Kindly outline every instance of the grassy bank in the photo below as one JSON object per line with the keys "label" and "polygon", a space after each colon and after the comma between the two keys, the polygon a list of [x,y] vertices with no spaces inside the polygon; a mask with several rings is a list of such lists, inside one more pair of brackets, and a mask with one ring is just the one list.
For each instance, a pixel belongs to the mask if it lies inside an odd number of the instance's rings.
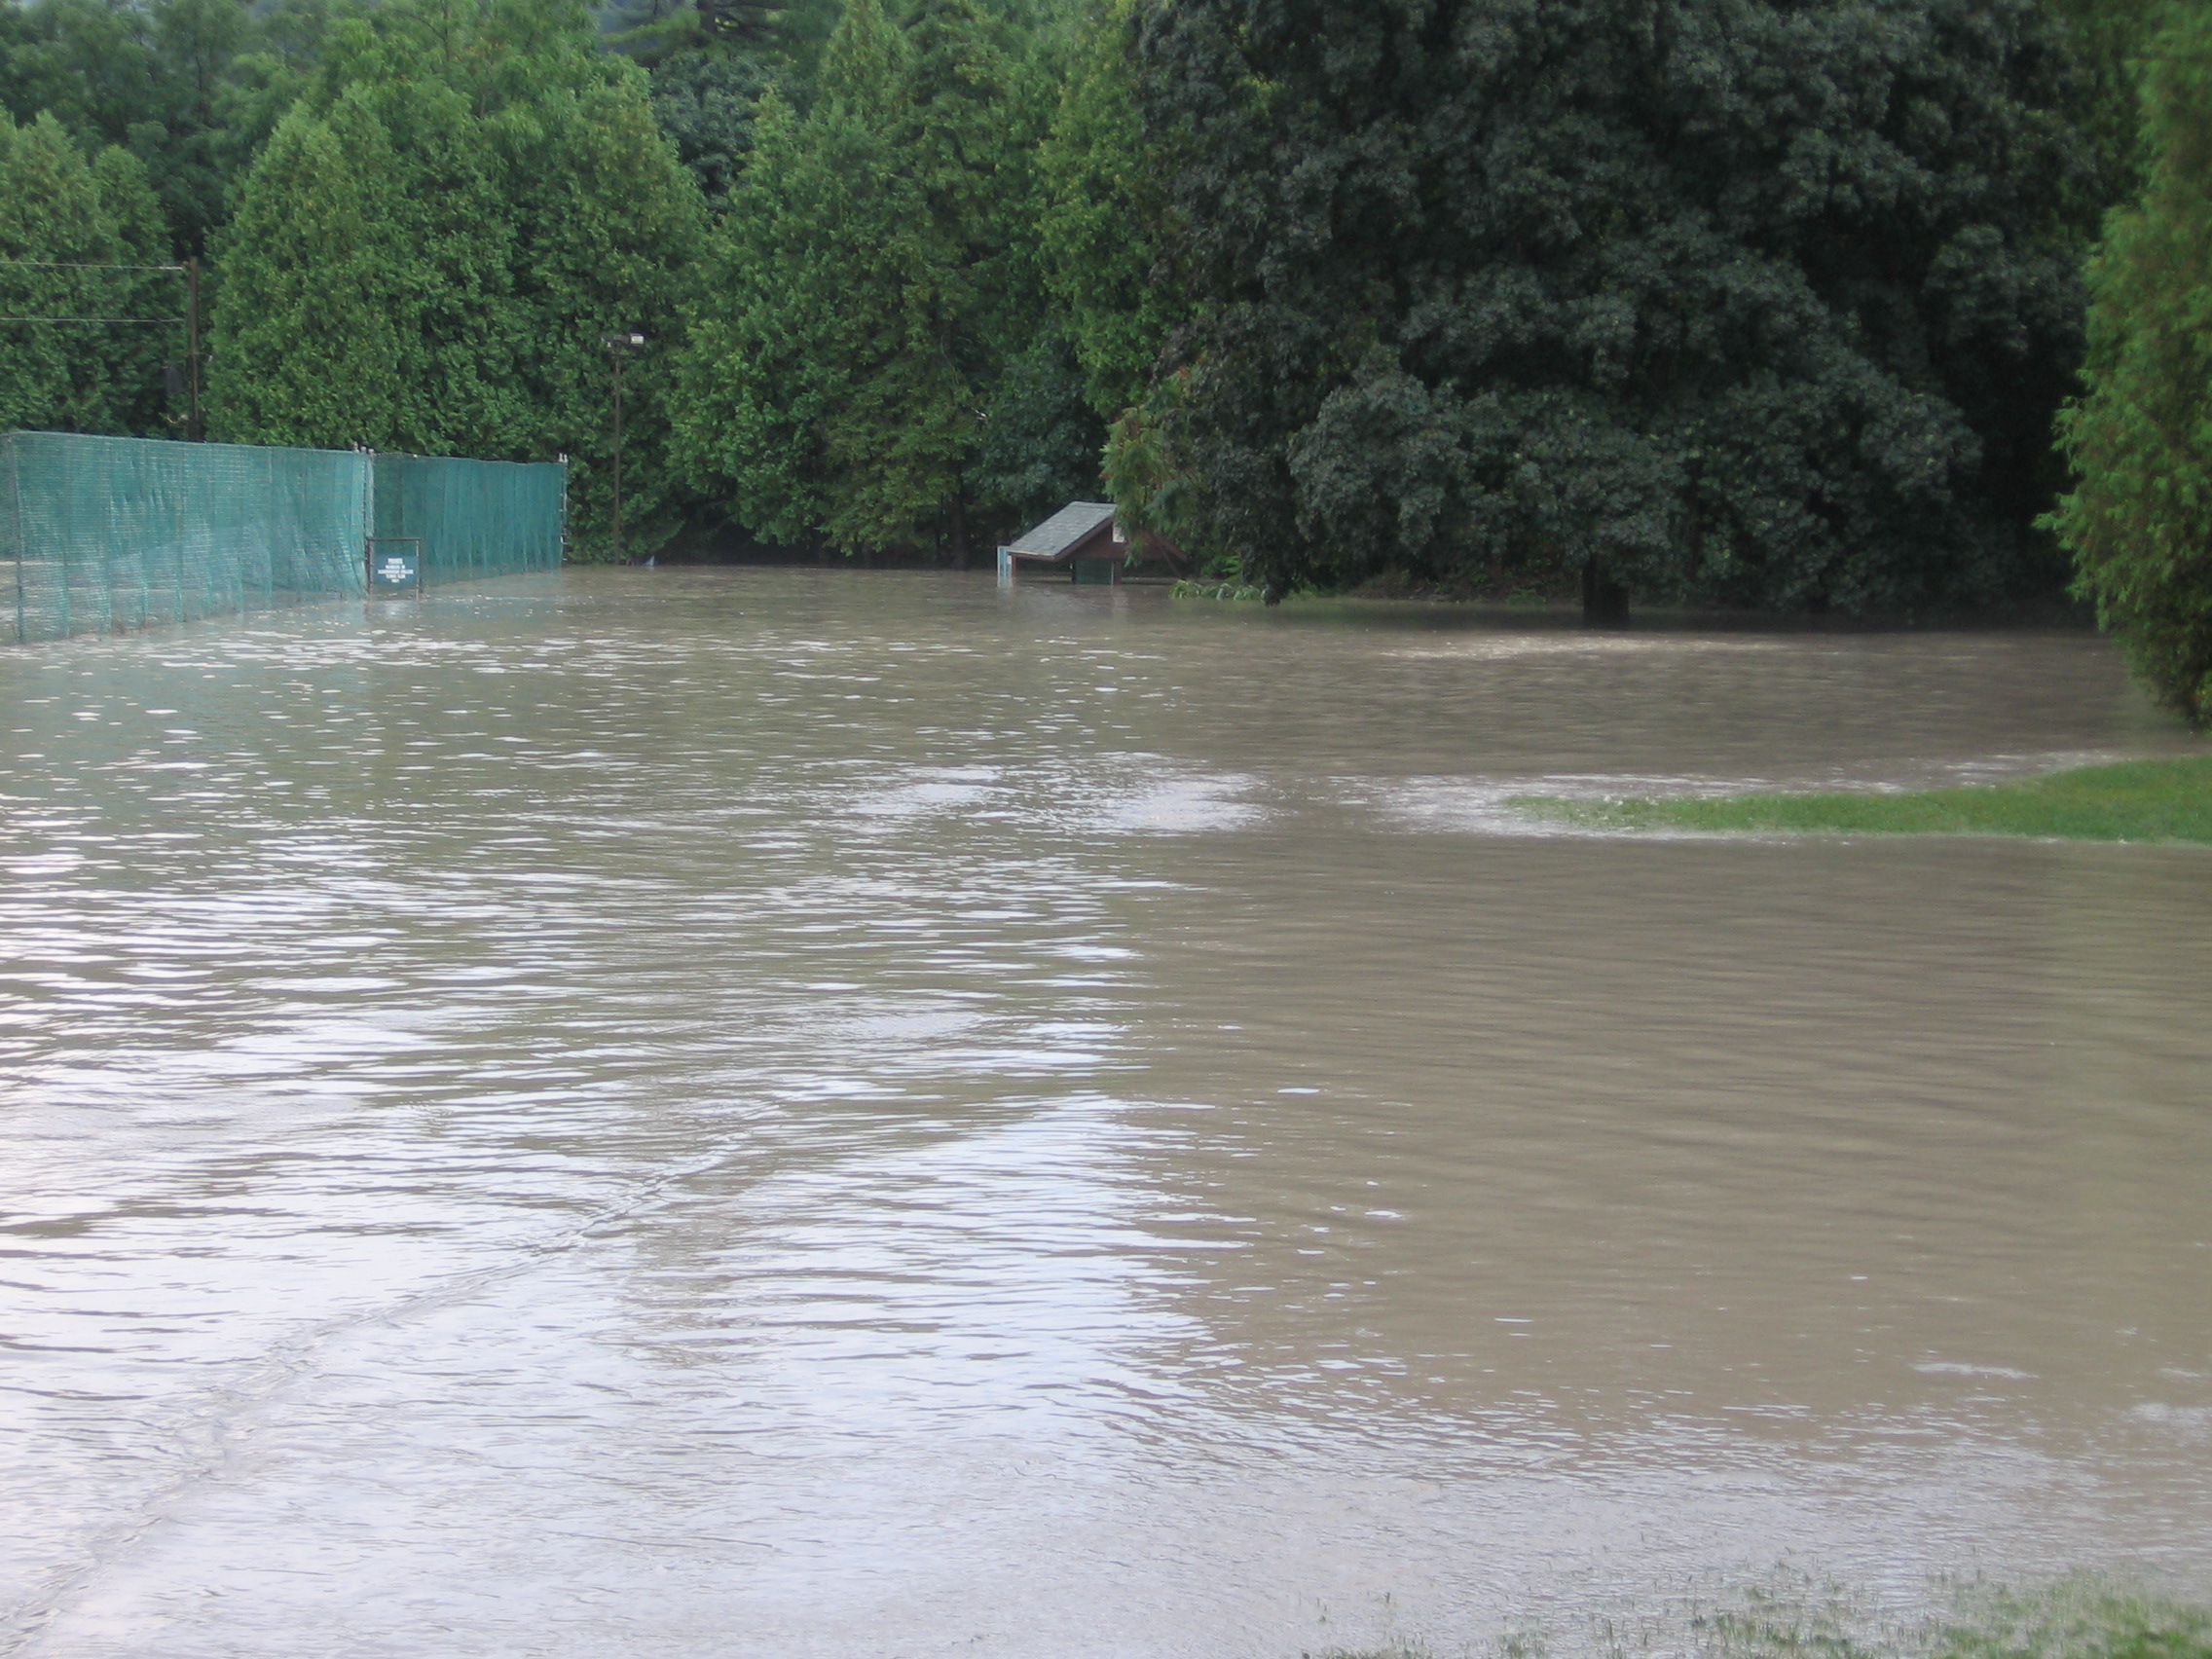
{"label": "grassy bank", "polygon": [[1708,798],[1678,797],[1582,801],[1550,797],[1517,797],[1512,804],[1540,817],[1605,829],[1858,834],[2000,835],[2088,840],[2212,843],[2212,756],[2086,767],[2010,784],[1896,793],[1768,793]]}

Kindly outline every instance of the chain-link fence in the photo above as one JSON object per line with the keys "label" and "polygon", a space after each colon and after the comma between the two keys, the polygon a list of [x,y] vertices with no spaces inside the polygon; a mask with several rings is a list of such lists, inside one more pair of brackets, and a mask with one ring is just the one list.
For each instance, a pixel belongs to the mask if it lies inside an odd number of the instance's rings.
{"label": "chain-link fence", "polygon": [[33,432],[0,434],[0,638],[21,643],[154,625],[365,593],[367,554],[387,537],[416,547],[424,585],[556,569],[562,562],[567,469],[564,463],[521,463]]}
{"label": "chain-link fence", "polygon": [[166,623],[362,593],[370,458],[364,454],[34,432],[0,435],[0,594],[17,643]]}
{"label": "chain-link fence", "polygon": [[567,468],[562,462],[520,463],[379,453],[374,455],[373,535],[376,539],[416,542],[421,548],[421,582],[427,585],[558,569],[562,562]]}

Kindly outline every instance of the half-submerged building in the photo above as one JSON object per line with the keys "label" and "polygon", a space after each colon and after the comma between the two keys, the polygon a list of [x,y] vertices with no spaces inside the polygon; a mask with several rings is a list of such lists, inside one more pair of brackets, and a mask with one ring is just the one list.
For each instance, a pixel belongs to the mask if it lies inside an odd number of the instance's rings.
{"label": "half-submerged building", "polygon": [[1001,584],[1012,584],[1018,576],[1042,574],[1047,569],[1067,571],[1073,583],[1107,585],[1120,583],[1129,550],[1112,503],[1074,501],[998,550],[998,574]]}

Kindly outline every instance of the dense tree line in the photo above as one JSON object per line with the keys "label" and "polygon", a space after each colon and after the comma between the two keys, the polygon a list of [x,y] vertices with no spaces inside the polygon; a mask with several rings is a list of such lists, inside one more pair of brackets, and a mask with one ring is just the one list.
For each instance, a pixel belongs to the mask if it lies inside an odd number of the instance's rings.
{"label": "dense tree line", "polygon": [[[214,239],[220,276],[213,325],[212,435],[245,442],[344,445],[504,459],[571,455],[571,494],[588,547],[607,507],[610,366],[601,336],[619,329],[665,341],[677,334],[680,296],[706,224],[701,194],[655,125],[645,77],[632,64],[600,52],[585,15],[542,6],[481,10],[406,0],[335,26],[313,84],[277,123],[236,187],[234,215]],[[626,427],[627,519],[648,538],[673,527],[682,511],[667,481],[664,378],[649,354],[631,371]]]}
{"label": "dense tree line", "polygon": [[852,0],[823,57],[811,109],[801,115],[774,92],[765,99],[751,160],[711,242],[681,377],[680,445],[698,487],[730,498],[746,524],[780,540],[823,538],[847,551],[926,539],[964,565],[978,534],[1096,484],[1099,443],[1044,283],[1037,208],[1039,145],[1048,125],[1054,81],[1034,43],[1010,51],[974,0],[916,0],[898,23],[873,0]]}
{"label": "dense tree line", "polygon": [[[1471,590],[1578,582],[1597,610],[1630,599],[1869,611],[1999,604],[2079,581],[2178,705],[2201,709],[2211,665],[2205,132],[2212,105],[2203,8],[2143,0],[10,0],[0,7],[0,275],[7,315],[174,315],[174,275],[73,267],[208,262],[211,432],[229,438],[574,459],[580,552],[603,548],[611,330],[647,337],[628,371],[627,493],[645,544],[690,525],[851,553],[903,544],[957,565],[1067,497],[1110,490],[1127,520],[1276,595],[1391,575]],[[87,430],[174,431],[175,330],[7,323],[6,418]]]}
{"label": "dense tree line", "polygon": [[[21,127],[0,113],[0,259],[28,262],[0,272],[0,313],[79,319],[116,315],[158,318],[175,311],[177,276],[155,268],[169,261],[168,235],[143,165],[131,153],[110,145],[88,157],[52,114],[42,113]],[[0,429],[37,425],[99,431],[151,431],[163,426],[165,331],[138,322],[118,326],[75,320],[51,324],[1,324],[12,337],[0,358]]]}

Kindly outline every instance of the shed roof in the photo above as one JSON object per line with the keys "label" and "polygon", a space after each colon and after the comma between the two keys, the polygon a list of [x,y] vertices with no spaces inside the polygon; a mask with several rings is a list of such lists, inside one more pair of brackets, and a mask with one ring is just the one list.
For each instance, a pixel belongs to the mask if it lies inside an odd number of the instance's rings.
{"label": "shed roof", "polygon": [[1058,559],[1114,516],[1117,510],[1113,503],[1079,501],[1070,503],[1042,523],[1014,539],[1008,546],[1014,553],[1032,558]]}

